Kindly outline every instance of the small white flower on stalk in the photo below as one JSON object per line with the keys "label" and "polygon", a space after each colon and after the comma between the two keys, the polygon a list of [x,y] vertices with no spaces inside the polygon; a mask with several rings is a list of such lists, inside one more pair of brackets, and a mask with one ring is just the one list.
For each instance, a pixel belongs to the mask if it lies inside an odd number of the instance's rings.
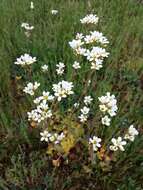
{"label": "small white flower on stalk", "polygon": [[53,15],[57,15],[58,14],[58,10],[51,10],[51,14]]}
{"label": "small white flower on stalk", "polygon": [[58,62],[60,63],[55,66],[57,67],[56,71],[58,75],[62,75],[64,72],[65,64],[61,62]]}
{"label": "small white flower on stalk", "polygon": [[49,142],[49,137],[52,135],[47,131],[46,130],[40,133],[41,137],[41,139],[39,140]]}
{"label": "small white flower on stalk", "polygon": [[34,28],[35,27],[31,25],[31,26],[27,23],[23,23],[22,22],[21,27],[25,29],[25,32],[24,32],[26,36],[26,37],[30,37],[31,35],[31,33]]}
{"label": "small white flower on stalk", "polygon": [[88,117],[87,115],[81,114],[78,118],[81,120],[79,121],[83,123],[87,121]]}
{"label": "small white flower on stalk", "polygon": [[103,117],[102,120],[102,124],[107,126],[111,126],[110,125],[111,120],[107,115]]}
{"label": "small white flower on stalk", "polygon": [[25,55],[21,55],[21,57],[17,58],[15,63],[14,61],[14,64],[24,66],[30,65],[36,62],[36,60],[37,62],[36,57],[32,57],[28,54],[23,54]]}
{"label": "small white flower on stalk", "polygon": [[124,138],[130,140],[130,141],[134,141],[135,137],[136,136],[140,133],[136,130],[137,129],[133,127],[135,126],[131,125],[128,130],[128,132],[125,136]]}
{"label": "small white flower on stalk", "polygon": [[117,139],[113,138],[112,137],[111,142],[114,144],[109,147],[111,151],[112,150],[113,151],[117,151],[119,148],[119,150],[124,151],[125,150],[124,147],[126,145],[126,141],[122,140],[122,137],[118,137]]}
{"label": "small white flower on stalk", "polygon": [[90,86],[91,82],[91,80],[88,81],[88,86]]}
{"label": "small white flower on stalk", "polygon": [[27,23],[23,23],[22,22],[21,27],[28,31],[30,31],[34,29],[34,26],[31,25],[31,26]]}
{"label": "small white flower on stalk", "polygon": [[43,72],[47,72],[48,70],[48,65],[44,65],[42,66],[41,67],[41,68]]}
{"label": "small white flower on stalk", "polygon": [[62,98],[66,98],[69,94],[70,95],[74,93],[72,89],[73,87],[73,83],[72,82],[64,81],[65,80],[62,81],[57,84],[53,84],[53,88],[52,88],[54,92],[55,97],[57,97],[58,101],[61,101]]}
{"label": "small white flower on stalk", "polygon": [[91,96],[85,96],[84,99],[85,106],[86,105],[92,104],[91,103],[93,99]]}
{"label": "small white flower on stalk", "polygon": [[82,67],[80,65],[79,62],[75,61],[73,65],[72,66],[73,68],[77,70],[78,69]]}
{"label": "small white flower on stalk", "polygon": [[100,149],[101,146],[100,141],[101,143],[101,138],[99,138],[95,136],[92,137],[94,138],[89,138],[89,144],[92,144],[93,148],[93,151],[97,151],[99,147]]}
{"label": "small white flower on stalk", "polygon": [[75,102],[77,103],[74,103],[74,107],[77,108],[79,107],[79,103]]}
{"label": "small white flower on stalk", "polygon": [[58,134],[55,142],[55,144],[59,144],[63,139],[64,137],[65,139],[65,136],[63,132],[59,135]]}
{"label": "small white flower on stalk", "polygon": [[33,96],[35,91],[36,89],[37,91],[37,89],[40,85],[41,84],[36,82],[32,83],[31,82],[27,84],[27,85],[23,90],[24,92]]}
{"label": "small white flower on stalk", "polygon": [[88,14],[90,15],[86,15],[84,18],[80,19],[80,22],[83,24],[97,24],[99,19],[96,15],[92,14]]}
{"label": "small white flower on stalk", "polygon": [[31,0],[30,5],[30,9],[34,9],[34,4]]}

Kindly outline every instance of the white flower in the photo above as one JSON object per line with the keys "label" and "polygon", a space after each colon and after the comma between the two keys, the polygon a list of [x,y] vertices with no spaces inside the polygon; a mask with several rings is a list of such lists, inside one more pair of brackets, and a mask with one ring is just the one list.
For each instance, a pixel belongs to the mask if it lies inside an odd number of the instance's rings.
{"label": "white flower", "polygon": [[81,19],[80,20],[82,24],[97,24],[99,19],[96,15],[90,14]]}
{"label": "white flower", "polygon": [[119,149],[122,151],[126,150],[124,149],[124,145],[126,145],[126,141],[124,141],[123,142],[122,137],[118,137],[117,139],[113,138],[112,137],[111,142],[114,144],[110,146],[110,150],[115,151],[117,151]]}
{"label": "white flower", "polygon": [[38,97],[32,101],[36,104],[39,104],[41,102],[42,98],[42,96],[41,96],[39,97]]}
{"label": "white flower", "polygon": [[58,10],[51,10],[51,14],[53,15],[57,15],[58,14]]}
{"label": "white flower", "polygon": [[79,40],[83,39],[84,37],[82,33],[77,33],[76,35],[76,39]]}
{"label": "white flower", "polygon": [[64,69],[65,67],[64,63],[60,62],[58,62],[60,63],[55,66],[57,67],[56,71],[58,75],[62,75],[64,73]]}
{"label": "white flower", "polygon": [[82,114],[79,116],[77,117],[81,120],[79,121],[83,123],[86,121],[87,121],[88,116],[83,114]]}
{"label": "white flower", "polygon": [[48,131],[44,130],[46,131],[40,133],[41,137],[41,141],[44,141],[49,142],[49,138],[51,135]]}
{"label": "white flower", "polygon": [[42,71],[44,72],[48,71],[48,65],[45,65],[41,66]]}
{"label": "white flower", "polygon": [[104,112],[103,113],[107,112],[111,117],[115,116],[118,108],[116,104],[117,104],[117,100],[116,100],[114,95],[110,95],[110,92],[107,92],[105,96],[102,96],[98,98],[101,104],[99,105],[100,111]]}
{"label": "white flower", "polygon": [[107,115],[103,117],[102,120],[102,124],[107,126],[111,126],[110,125],[111,120]]}
{"label": "white flower", "polygon": [[49,94],[51,93],[49,91],[45,92],[47,91],[43,91],[43,94],[42,99],[45,100],[52,101],[54,98],[54,96]]}
{"label": "white flower", "polygon": [[86,35],[84,39],[86,44],[89,44],[95,42],[100,43],[105,45],[109,43],[109,42],[106,37],[103,36],[103,34],[97,31],[93,31],[93,33],[91,30],[90,35]]}
{"label": "white flower", "polygon": [[94,152],[95,151],[99,150],[97,149],[101,147],[100,141],[101,143],[101,138],[99,138],[95,136],[92,137],[94,138],[89,138],[89,144],[92,144]]}
{"label": "white flower", "polygon": [[31,0],[30,5],[30,9],[34,9],[34,4]]}
{"label": "white flower", "polygon": [[88,87],[91,83],[91,80],[88,80]]}
{"label": "white flower", "polygon": [[84,99],[85,106],[86,105],[92,104],[91,103],[93,99],[91,96],[85,96]]}
{"label": "white flower", "polygon": [[34,26],[31,26],[27,23],[23,23],[22,22],[21,27],[28,31],[32,31],[34,28]]}
{"label": "white flower", "polygon": [[70,47],[75,50],[82,46],[82,45],[85,43],[80,40],[82,39],[77,39],[75,40],[74,38],[73,40],[69,42]]}
{"label": "white flower", "polygon": [[86,51],[85,56],[87,57],[87,61],[88,60],[91,62],[95,62],[100,59],[101,60],[103,60],[103,58],[108,57],[109,53],[107,52],[106,51],[104,48],[98,47],[93,47],[91,51],[87,50],[89,51]]}
{"label": "white flower", "polygon": [[91,62],[91,69],[95,70],[99,70],[103,67],[102,63],[103,65],[103,60],[97,59],[96,62]]}
{"label": "white flower", "polygon": [[75,61],[73,65],[73,68],[76,69],[77,69],[81,68],[80,64],[78,63],[80,62]]}
{"label": "white flower", "polygon": [[128,130],[128,132],[125,136],[124,138],[127,139],[131,140],[129,141],[134,141],[135,137],[136,136],[140,133],[136,130],[137,129],[133,127],[135,126],[131,125]]}
{"label": "white flower", "polygon": [[66,137],[65,136],[63,132],[59,135],[58,134],[55,142],[55,144],[59,144],[60,142],[60,141],[64,140],[62,139]]}
{"label": "white flower", "polygon": [[46,131],[40,133],[41,137],[41,141],[51,142],[55,144],[59,144],[63,139],[64,137],[65,139],[65,136],[63,132],[61,134],[53,133],[54,134],[47,132],[49,131],[44,130]]}
{"label": "white flower", "polygon": [[53,84],[53,88],[52,88],[54,92],[54,94],[58,99],[58,101],[61,101],[62,98],[66,98],[68,94],[69,95],[70,95],[74,93],[72,90],[73,86],[73,83],[72,82],[64,81],[65,80],[62,81],[57,84]]}
{"label": "white flower", "polygon": [[16,62],[13,64],[22,65],[20,66],[30,65],[36,62],[36,57],[32,57],[28,54],[23,54],[25,55],[21,55],[21,57],[17,58]]}
{"label": "white flower", "polygon": [[89,113],[90,109],[88,107],[84,106],[81,110],[82,114],[87,115]]}
{"label": "white flower", "polygon": [[33,83],[29,82],[31,83],[28,83],[26,87],[25,87],[23,91],[28,94],[32,95],[33,96],[35,91],[40,85],[40,83],[35,82]]}
{"label": "white flower", "polygon": [[42,100],[45,101],[53,101],[54,100],[54,96],[49,93],[51,92],[47,91],[48,92],[44,91],[43,90],[42,96],[38,97],[33,101],[35,104],[39,104]]}
{"label": "white flower", "polygon": [[76,102],[76,104],[75,102],[73,106],[76,108],[80,107],[79,106],[79,103]]}
{"label": "white flower", "polygon": [[84,106],[80,111],[81,111],[81,115],[77,118],[79,118],[81,122],[83,122],[87,121],[88,116],[90,109],[88,107]]}
{"label": "white flower", "polygon": [[75,51],[77,55],[80,55],[84,56],[86,54],[87,50],[88,49],[80,47],[75,50]]}

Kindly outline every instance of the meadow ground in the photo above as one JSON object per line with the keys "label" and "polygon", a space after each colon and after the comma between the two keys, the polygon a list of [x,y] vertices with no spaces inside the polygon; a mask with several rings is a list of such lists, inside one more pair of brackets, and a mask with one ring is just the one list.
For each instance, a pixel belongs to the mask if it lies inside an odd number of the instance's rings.
{"label": "meadow ground", "polygon": [[[34,0],[34,10],[30,10],[30,0],[1,0],[0,3],[0,190],[45,190],[43,189],[52,190],[110,190],[143,190],[143,135],[143,69],[143,5],[142,1],[136,0],[40,0]],[[77,149],[70,153],[68,158],[69,164],[64,162],[58,167],[53,164],[50,157],[45,152],[45,146],[39,140],[36,129],[29,126],[26,113],[30,108],[32,101],[19,93],[24,82],[19,82],[27,77],[24,71],[14,63],[17,57],[26,53],[30,54],[37,57],[38,61],[32,73],[34,79],[40,82],[42,87],[46,88],[49,84],[59,80],[54,72],[55,66],[59,61],[63,61],[66,65],[68,70],[64,78],[71,79],[72,68],[72,64],[75,58],[68,42],[72,40],[77,32],[83,30],[79,20],[89,13],[94,13],[98,15],[100,19],[98,30],[103,32],[109,40],[108,50],[110,54],[106,60],[104,66],[93,79],[92,89],[88,89],[92,95],[93,99],[104,94],[109,91],[116,95],[118,102],[118,117],[113,121],[111,130],[108,131],[108,135],[115,133],[114,128],[123,129],[128,125],[133,123],[140,133],[134,142],[129,145],[125,152],[121,152],[117,155],[116,159],[110,160],[110,163],[100,161],[95,164],[90,165],[87,159],[87,151],[81,144]],[[31,23],[35,27],[31,38],[26,38],[20,24],[24,22]],[[49,74],[39,74],[40,67],[44,63],[49,65]],[[79,71],[79,75],[76,79],[79,84],[82,79],[88,77],[84,73],[86,66]],[[59,11],[57,15],[51,15],[51,9],[56,9]],[[81,93],[83,89],[79,85],[77,88],[77,94]],[[97,101],[93,107],[96,113]],[[95,118],[95,121],[99,114],[95,114]],[[102,134],[103,138],[107,134]]]}

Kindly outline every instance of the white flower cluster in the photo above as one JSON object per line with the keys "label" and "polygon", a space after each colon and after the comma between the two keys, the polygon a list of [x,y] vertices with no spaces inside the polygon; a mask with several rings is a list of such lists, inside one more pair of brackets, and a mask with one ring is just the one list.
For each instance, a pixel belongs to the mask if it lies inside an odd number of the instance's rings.
{"label": "white flower cluster", "polygon": [[[113,138],[112,137],[111,142],[114,144],[110,146],[110,150],[115,151],[119,150],[118,149],[122,151],[126,150],[124,148],[124,146],[128,143],[126,141],[121,138],[123,137],[118,137],[117,139]],[[128,130],[128,132],[125,136],[124,139],[132,141],[134,141],[135,137],[136,136],[140,133],[135,129],[133,125],[131,125]]]}
{"label": "white flower cluster", "polygon": [[70,95],[74,93],[72,89],[73,87],[73,83],[71,82],[65,81],[63,80],[57,84],[53,84],[53,88],[52,88],[54,92],[55,97],[57,97],[57,100],[60,101],[63,99],[61,98],[65,98],[69,95]]}
{"label": "white flower cluster", "polygon": [[40,83],[35,82],[33,83],[29,82],[25,88],[23,90],[24,92],[31,95],[32,96],[34,95],[36,88],[37,90],[40,85]]}
{"label": "white flower cluster", "polygon": [[97,24],[99,19],[96,15],[92,14],[88,14],[90,15],[86,15],[84,18],[80,19],[80,22],[83,24]]}
{"label": "white flower cluster", "polygon": [[107,52],[106,51],[104,48],[98,47],[94,47],[90,50],[87,50],[85,54],[84,54],[91,63],[91,69],[93,69],[100,70],[98,69],[102,68],[102,63],[104,58],[107,57],[108,57],[109,53]]}
{"label": "white flower cluster", "polygon": [[100,111],[104,113],[104,114],[107,113],[112,117],[115,116],[118,109],[117,105],[117,101],[114,95],[111,95],[110,92],[107,92],[105,96],[102,96],[98,98],[101,104],[99,105]]}
{"label": "white flower cluster", "polygon": [[55,66],[57,67],[56,71],[58,75],[62,75],[64,72],[65,64],[61,62],[58,62],[60,63]]}
{"label": "white flower cluster", "polygon": [[[108,57],[109,53],[107,52],[106,52],[105,48],[96,46],[96,44],[99,45],[106,46],[109,42],[105,36],[100,32],[96,31],[90,31],[90,34],[85,36],[81,33],[77,33],[76,35],[76,39],[74,39],[71,41],[69,43],[70,46],[77,55],[80,55],[86,57],[86,59],[90,62],[91,66],[91,69],[96,70],[101,70],[99,69],[103,67],[102,66],[104,58]],[[92,15],[89,15],[83,19],[83,23],[84,22],[92,23],[92,17],[93,19],[93,24],[95,20],[98,20],[96,16],[91,14]],[[96,42],[95,46],[89,46],[89,44],[93,44],[93,42]],[[74,65],[73,66],[75,69]]]}
{"label": "white flower cluster", "polygon": [[45,131],[40,133],[41,137],[41,141],[50,142],[54,142],[54,144],[58,144],[62,141],[65,136],[63,132],[61,134],[53,133],[55,134],[49,133],[49,132],[45,130]]}
{"label": "white flower cluster", "polygon": [[92,144],[93,147],[93,151],[97,151],[99,147],[100,149],[101,145],[102,144],[100,144],[102,140],[100,140],[102,139],[95,136],[92,137],[94,138],[89,138],[89,144]]}
{"label": "white flower cluster", "polygon": [[28,54],[23,54],[25,55],[21,55],[18,59],[17,57],[16,62],[14,62],[14,64],[24,66],[30,65],[36,62],[36,57],[32,57]]}
{"label": "white flower cluster", "polygon": [[90,44],[95,42],[100,43],[104,45],[108,44],[109,42],[105,36],[102,36],[104,35],[100,32],[96,31],[90,31],[90,35],[86,35],[84,39],[84,40],[86,44]]}
{"label": "white flower cluster", "polygon": [[40,122],[46,120],[44,119],[51,118],[52,116],[52,111],[50,110],[46,100],[44,100],[37,106],[38,107],[30,112],[27,112],[28,116],[28,120],[31,121],[37,122],[40,123]]}
{"label": "white flower cluster", "polygon": [[44,64],[46,65],[42,65],[41,68],[43,72],[47,72],[48,70],[48,65]]}
{"label": "white flower cluster", "polygon": [[135,129],[133,125],[131,125],[128,130],[128,132],[125,136],[124,138],[130,140],[130,141],[134,141],[135,137],[136,136],[140,133]]}
{"label": "white flower cluster", "polygon": [[23,28],[27,31],[32,31],[34,28],[34,26],[31,26],[27,23],[22,23],[21,26]]}
{"label": "white flower cluster", "polygon": [[[107,92],[105,96],[102,96],[98,98],[101,104],[99,106],[100,111],[104,114],[109,114],[111,118],[112,117],[115,116],[118,109],[117,104],[117,99],[116,101],[115,96],[110,94],[110,92]],[[110,126],[111,119],[110,119],[108,115],[105,115],[102,119],[102,121],[101,119],[103,125]]]}
{"label": "white flower cluster", "polygon": [[110,146],[110,150],[115,151],[117,151],[119,148],[119,150],[124,151],[125,150],[124,147],[126,145],[126,141],[123,140],[122,137],[118,137],[117,139],[113,138],[112,137],[111,142],[114,144]]}

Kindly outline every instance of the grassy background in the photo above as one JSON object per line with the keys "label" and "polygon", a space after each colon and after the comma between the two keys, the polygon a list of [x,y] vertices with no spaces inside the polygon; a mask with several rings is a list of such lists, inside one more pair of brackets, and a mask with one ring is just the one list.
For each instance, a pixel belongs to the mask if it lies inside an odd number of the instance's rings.
{"label": "grassy background", "polygon": [[[53,168],[49,159],[42,150],[38,140],[35,136],[35,132],[28,128],[26,121],[26,112],[29,107],[22,96],[18,92],[21,84],[17,85],[16,76],[22,75],[24,79],[27,79],[23,71],[13,64],[16,58],[22,54],[29,53],[38,58],[38,63],[33,69],[34,79],[40,81],[44,89],[53,82],[57,81],[54,71],[56,65],[60,60],[67,64],[68,70],[65,77],[71,80],[72,64],[75,58],[67,42],[74,38],[75,33],[86,30],[79,23],[79,19],[91,12],[96,13],[100,18],[100,22],[97,29],[105,34],[110,42],[109,49],[110,55],[105,64],[104,68],[95,77],[95,83],[90,90],[93,98],[103,94],[108,90],[112,92],[117,96],[119,109],[120,123],[121,128],[133,122],[138,128],[142,134],[143,113],[143,71],[142,43],[143,25],[143,6],[141,2],[136,0],[53,0],[34,0],[35,9],[31,12],[29,6],[29,0],[1,0],[0,5],[0,102],[0,189],[21,189],[44,190],[42,189],[57,190],[67,189],[68,190],[97,189],[139,190],[143,189],[143,139],[141,136],[130,146],[126,152],[119,157],[117,162],[113,164],[110,172],[100,170],[90,173],[82,170],[83,166],[81,161],[71,162],[69,166],[65,166],[59,169]],[[26,38],[20,26],[22,22],[27,22],[35,26],[33,34],[30,40]],[[38,73],[41,64],[48,64],[50,69],[49,74],[45,76]],[[79,81],[87,75],[82,74],[86,68],[84,68],[76,79]],[[56,16],[51,15],[50,10],[58,9],[60,13]],[[77,88],[77,94],[82,93],[82,88]],[[81,160],[84,163],[84,155]],[[92,107],[96,109],[96,104]],[[93,91],[96,87],[96,93]],[[113,125],[116,125],[116,120]]]}

